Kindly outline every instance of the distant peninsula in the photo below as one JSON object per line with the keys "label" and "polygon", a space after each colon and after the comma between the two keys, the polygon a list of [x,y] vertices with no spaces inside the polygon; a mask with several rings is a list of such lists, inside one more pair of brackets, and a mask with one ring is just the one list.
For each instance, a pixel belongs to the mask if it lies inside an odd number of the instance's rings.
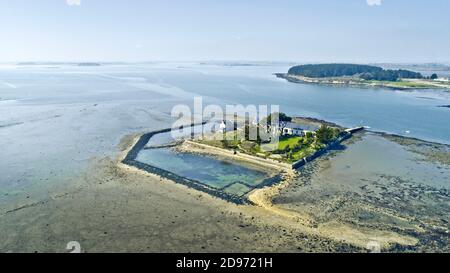
{"label": "distant peninsula", "polygon": [[78,63],[78,66],[101,66],[101,65],[100,63],[90,62],[84,62],[82,63]]}
{"label": "distant peninsula", "polygon": [[384,69],[378,66],[354,64],[308,64],[304,65],[295,66],[289,69],[288,73],[280,73],[276,74],[277,77],[285,79],[292,82],[318,84],[339,85],[377,87],[381,87],[401,90],[410,89],[432,89],[441,88],[450,89],[450,84],[448,79],[440,79],[436,74],[426,77],[420,73],[408,70],[400,69],[396,70],[392,69]]}

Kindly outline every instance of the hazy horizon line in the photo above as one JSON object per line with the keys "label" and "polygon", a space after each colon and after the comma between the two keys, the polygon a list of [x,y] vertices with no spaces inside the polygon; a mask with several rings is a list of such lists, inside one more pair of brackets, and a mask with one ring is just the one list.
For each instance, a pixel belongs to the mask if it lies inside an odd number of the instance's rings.
{"label": "hazy horizon line", "polygon": [[303,61],[271,60],[253,60],[231,59],[224,59],[222,60],[156,60],[134,61],[105,60],[86,60],[78,61],[74,60],[56,61],[51,60],[39,61],[32,60],[22,61],[0,61],[0,64],[30,64],[28,65],[37,64],[79,64],[88,63],[111,64],[134,64],[157,63],[227,63],[235,63],[239,64],[252,63],[264,63],[303,64],[406,64],[435,64],[448,65],[450,64],[450,60],[434,61],[403,61],[399,62],[379,61]]}

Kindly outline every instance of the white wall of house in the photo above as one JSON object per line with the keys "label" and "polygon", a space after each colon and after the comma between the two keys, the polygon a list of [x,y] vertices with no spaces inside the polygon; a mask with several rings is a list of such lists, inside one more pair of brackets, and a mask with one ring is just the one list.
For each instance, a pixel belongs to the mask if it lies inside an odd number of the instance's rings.
{"label": "white wall of house", "polygon": [[290,128],[284,128],[282,134],[285,135],[292,135],[301,136],[303,135],[303,131],[302,129]]}

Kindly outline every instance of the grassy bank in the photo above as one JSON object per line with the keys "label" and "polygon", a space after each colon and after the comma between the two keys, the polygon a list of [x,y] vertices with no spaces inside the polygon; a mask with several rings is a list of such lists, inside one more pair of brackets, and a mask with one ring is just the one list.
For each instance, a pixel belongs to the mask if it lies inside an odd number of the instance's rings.
{"label": "grassy bank", "polygon": [[431,80],[427,79],[400,79],[396,81],[389,81],[367,80],[362,79],[353,77],[344,77],[322,78],[310,78],[296,75],[284,74],[276,74],[277,77],[285,79],[291,82],[300,83],[316,84],[333,85],[341,85],[365,87],[377,87],[388,88],[396,90],[430,89],[450,89],[450,83],[448,82]]}

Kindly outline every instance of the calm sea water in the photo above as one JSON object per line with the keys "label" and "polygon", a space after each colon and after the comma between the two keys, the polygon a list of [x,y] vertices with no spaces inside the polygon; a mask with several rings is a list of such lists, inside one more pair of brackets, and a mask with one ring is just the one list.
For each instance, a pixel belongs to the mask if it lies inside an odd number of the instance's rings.
{"label": "calm sea water", "polygon": [[97,67],[57,66],[0,66],[0,186],[0,203],[16,197],[25,198],[38,192],[47,193],[50,185],[61,186],[71,177],[81,175],[93,160],[113,155],[120,140],[125,134],[167,128],[174,120],[170,115],[173,106],[180,104],[192,104],[194,96],[204,96],[205,103],[226,104],[278,104],[283,112],[293,115],[307,116],[329,120],[348,127],[360,125],[370,126],[374,130],[404,135],[437,142],[450,143],[450,109],[436,107],[450,104],[450,93],[436,90],[404,92],[380,89],[341,88],[325,86],[294,84],[275,78],[272,73],[288,71],[289,65],[243,66],[231,66],[163,63],[159,64],[113,65]]}
{"label": "calm sea water", "polygon": [[193,72],[188,70],[187,75],[177,77],[173,75],[162,75],[164,81],[182,88],[187,91],[205,96],[212,96],[228,102],[237,102],[245,105],[250,104],[275,104],[280,105],[281,111],[294,115],[300,115],[309,116],[335,122],[341,125],[350,127],[362,125],[371,127],[374,131],[381,131],[444,143],[450,143],[450,109],[436,106],[449,105],[450,99],[450,92],[441,90],[411,91],[395,91],[387,89],[371,89],[348,87],[337,87],[297,84],[274,78],[271,73],[275,71],[285,72],[288,67],[239,67],[215,68],[212,72],[206,67],[195,67]]}

